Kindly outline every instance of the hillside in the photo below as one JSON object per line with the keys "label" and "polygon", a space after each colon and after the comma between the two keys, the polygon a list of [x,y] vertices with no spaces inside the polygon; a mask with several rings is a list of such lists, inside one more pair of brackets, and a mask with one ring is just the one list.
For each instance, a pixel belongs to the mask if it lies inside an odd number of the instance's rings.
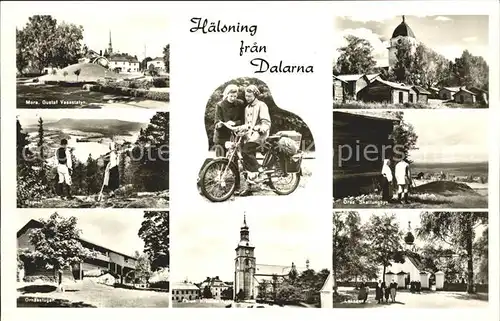
{"label": "hillside", "polygon": [[[119,79],[124,78],[122,75],[118,74],[111,70],[108,70],[102,66],[97,64],[87,63],[77,63],[79,64],[74,64],[57,71],[55,75],[51,74],[45,75],[38,78],[40,82],[51,81],[81,82],[96,82],[98,79],[105,78]],[[80,74],[77,76],[74,72],[80,69]],[[65,72],[67,73],[65,77]]]}
{"label": "hillside", "polygon": [[[137,132],[142,128],[147,126],[147,124],[113,119],[74,119],[64,118],[54,122],[45,123],[43,127],[47,130],[58,130],[67,129],[84,132],[100,133],[106,136],[111,135],[129,135],[130,132]],[[25,126],[26,131],[31,132],[38,130],[38,125]]]}

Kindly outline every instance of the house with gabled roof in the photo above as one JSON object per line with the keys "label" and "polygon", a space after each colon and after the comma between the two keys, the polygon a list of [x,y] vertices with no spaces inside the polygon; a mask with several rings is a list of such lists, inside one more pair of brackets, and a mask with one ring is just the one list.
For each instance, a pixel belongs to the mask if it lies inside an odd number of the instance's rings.
{"label": "house with gabled roof", "polygon": [[384,80],[380,78],[375,78],[369,84],[359,91],[358,95],[358,99],[367,102],[375,102],[395,104],[403,104],[409,102],[410,94],[412,87],[402,84],[394,82]]}
{"label": "house with gabled roof", "polygon": [[[109,271],[116,275],[116,278],[121,284],[129,278],[133,277],[135,269],[136,259],[135,257],[119,252],[80,237],[77,239],[83,247],[90,250],[94,253],[92,257],[86,259],[82,262],[75,264],[69,269],[62,272],[65,279],[80,280],[84,278],[88,271],[100,270],[104,273]],[[17,249],[23,249],[34,250],[34,246],[30,243],[30,232],[35,229],[43,227],[43,225],[39,220],[30,219],[17,233]],[[50,275],[54,275],[54,271],[48,271],[27,262],[23,262],[24,266],[23,271],[23,276]]]}
{"label": "house with gabled roof", "polygon": [[477,99],[477,95],[473,92],[469,90],[464,87],[461,87],[454,95],[453,99],[455,103],[463,104],[466,103],[476,103]]}
{"label": "house with gabled roof", "polygon": [[351,74],[339,75],[335,77],[345,83],[347,96],[352,99],[358,99],[358,93],[376,79],[379,79],[380,74]]}
{"label": "house with gabled roof", "polygon": [[455,94],[459,91],[461,87],[444,87],[439,90],[439,98],[443,100],[449,100],[453,99]]}

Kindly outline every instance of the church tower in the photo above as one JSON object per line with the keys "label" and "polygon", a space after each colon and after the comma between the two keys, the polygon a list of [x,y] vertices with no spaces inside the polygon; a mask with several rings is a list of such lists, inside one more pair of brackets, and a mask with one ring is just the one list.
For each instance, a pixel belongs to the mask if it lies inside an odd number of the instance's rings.
{"label": "church tower", "polygon": [[390,40],[390,46],[387,48],[389,52],[388,54],[389,58],[389,68],[392,69],[397,62],[396,55],[397,49],[397,45],[401,43],[406,40],[411,44],[413,54],[415,51],[418,43],[414,33],[409,26],[405,21],[405,16],[402,16],[402,21],[395,29]]}
{"label": "church tower", "polygon": [[111,31],[109,31],[109,41],[107,53],[110,55],[113,53],[112,43],[111,36]]}
{"label": "church tower", "polygon": [[233,298],[236,299],[241,290],[244,294],[244,299],[255,299],[254,291],[255,289],[255,277],[254,279],[256,263],[254,252],[255,247],[250,243],[249,234],[249,229],[246,222],[246,215],[244,215],[243,225],[240,230],[240,240],[235,250],[236,251],[235,266],[235,277]]}

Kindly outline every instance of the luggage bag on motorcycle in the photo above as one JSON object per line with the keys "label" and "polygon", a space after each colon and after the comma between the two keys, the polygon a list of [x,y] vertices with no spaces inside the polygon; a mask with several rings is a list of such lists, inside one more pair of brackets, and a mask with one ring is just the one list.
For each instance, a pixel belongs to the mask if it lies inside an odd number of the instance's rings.
{"label": "luggage bag on motorcycle", "polygon": [[288,156],[294,156],[299,152],[300,148],[302,135],[295,131],[281,131],[276,133],[276,135],[281,137],[277,144],[280,152]]}
{"label": "luggage bag on motorcycle", "polygon": [[281,167],[285,173],[296,173],[300,171],[302,159],[302,154],[300,150],[302,135],[295,131],[281,131],[276,133],[276,135],[281,137],[278,142],[278,148],[282,156],[281,159]]}

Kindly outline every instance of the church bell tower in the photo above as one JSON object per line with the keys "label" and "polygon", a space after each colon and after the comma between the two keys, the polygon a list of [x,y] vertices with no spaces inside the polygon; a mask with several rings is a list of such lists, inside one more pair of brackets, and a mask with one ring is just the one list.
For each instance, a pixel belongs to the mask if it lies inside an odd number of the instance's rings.
{"label": "church bell tower", "polygon": [[255,299],[255,277],[254,279],[256,263],[254,252],[255,247],[250,243],[249,234],[249,229],[246,222],[246,215],[244,215],[243,225],[240,229],[240,240],[235,250],[236,251],[235,266],[235,274],[233,298],[236,300],[240,291],[243,292],[243,299],[247,300],[250,299]]}
{"label": "church bell tower", "polygon": [[109,31],[109,40],[108,49],[108,53],[110,56],[113,52],[112,44],[111,35],[111,31]]}
{"label": "church bell tower", "polygon": [[397,61],[396,54],[398,50],[398,46],[404,42],[406,42],[410,45],[410,49],[412,53],[414,53],[418,44],[417,40],[414,33],[408,24],[406,22],[405,17],[403,14],[401,23],[394,29],[393,33],[389,42],[388,53],[388,58],[389,68],[393,68]]}

